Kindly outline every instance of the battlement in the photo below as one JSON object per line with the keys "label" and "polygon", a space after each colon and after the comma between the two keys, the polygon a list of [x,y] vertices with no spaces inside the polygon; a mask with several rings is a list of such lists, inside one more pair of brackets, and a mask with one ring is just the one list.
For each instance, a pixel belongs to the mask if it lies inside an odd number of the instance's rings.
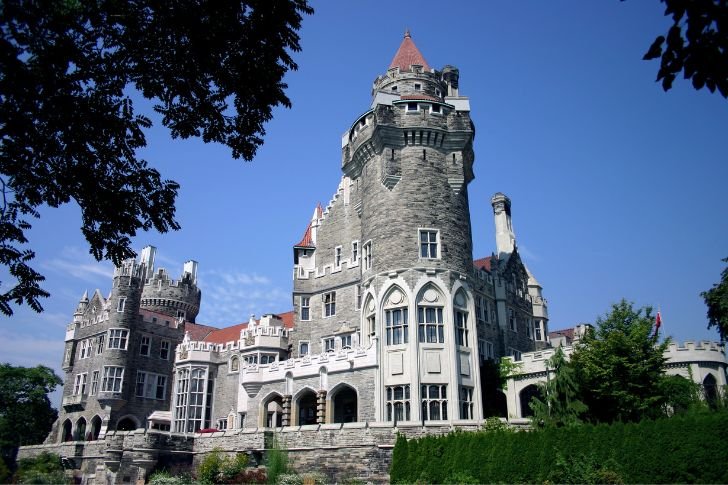
{"label": "battlement", "polygon": [[726,362],[725,346],[719,343],[712,341],[701,341],[697,342],[687,341],[683,344],[675,343],[670,344],[664,354],[670,363],[697,362],[713,362],[725,364]]}

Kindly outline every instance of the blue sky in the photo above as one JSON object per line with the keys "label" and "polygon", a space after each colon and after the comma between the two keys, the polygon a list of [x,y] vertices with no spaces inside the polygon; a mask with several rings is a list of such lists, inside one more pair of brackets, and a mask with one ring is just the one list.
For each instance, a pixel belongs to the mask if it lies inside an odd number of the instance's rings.
{"label": "blue sky", "polygon": [[[654,82],[658,64],[640,60],[655,36],[665,32],[669,23],[658,0],[596,1],[312,2],[317,13],[305,19],[301,33],[303,51],[295,55],[300,70],[287,77],[293,109],[277,109],[266,129],[265,143],[252,163],[231,159],[228,149],[194,140],[173,140],[158,122],[149,132],[144,157],[166,177],[182,184],[176,212],[183,229],[172,234],[140,233],[133,242],[138,250],[148,243],[158,247],[158,263],[178,276],[186,259],[199,260],[203,300],[198,322],[221,327],[246,321],[251,313],[282,312],[291,309],[292,245],[299,240],[316,204],[331,199],[340,179],[340,136],[369,107],[372,81],[386,70],[407,28],[431,67],[454,65],[460,69],[460,93],[470,97],[475,127],[475,179],[469,186],[475,257],[490,255],[495,245],[490,196],[499,190],[511,197],[516,238],[526,263],[545,289],[553,330],[593,321],[623,296],[639,305],[661,306],[665,331],[677,340],[717,339],[717,332],[707,330],[706,310],[699,293],[718,281],[728,249],[726,207],[728,103],[718,95],[696,91],[682,79],[667,94]],[[40,316],[24,308],[0,322],[0,360],[20,365],[46,364],[60,371],[64,330],[83,291],[99,288],[105,296],[110,290],[111,264],[94,262],[81,235],[78,208],[45,209],[30,235],[37,257],[36,266],[47,278],[46,287],[52,294]]]}

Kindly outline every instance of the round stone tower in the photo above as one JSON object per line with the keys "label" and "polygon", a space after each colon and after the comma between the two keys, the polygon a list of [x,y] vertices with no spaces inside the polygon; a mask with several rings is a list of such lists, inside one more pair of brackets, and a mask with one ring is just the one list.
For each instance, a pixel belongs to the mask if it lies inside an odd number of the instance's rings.
{"label": "round stone tower", "polygon": [[184,264],[182,275],[179,280],[173,280],[164,268],[154,269],[154,263],[155,249],[149,246],[142,251],[142,262],[147,269],[146,277],[141,295],[141,308],[177,318],[181,317],[190,322],[194,322],[199,312],[201,299],[201,292],[197,285],[197,261],[189,261]]}
{"label": "round stone tower", "polygon": [[[469,116],[468,100],[458,96],[458,70],[450,65],[440,72],[429,66],[407,32],[386,74],[375,79],[373,90],[373,108],[359,117],[348,132],[342,156],[342,167],[345,175],[358,182],[362,200],[360,209],[364,263],[363,277],[408,267],[438,268],[469,274],[472,270],[472,242],[467,187],[472,178],[474,128]],[[367,243],[371,241],[371,264],[367,264]]]}

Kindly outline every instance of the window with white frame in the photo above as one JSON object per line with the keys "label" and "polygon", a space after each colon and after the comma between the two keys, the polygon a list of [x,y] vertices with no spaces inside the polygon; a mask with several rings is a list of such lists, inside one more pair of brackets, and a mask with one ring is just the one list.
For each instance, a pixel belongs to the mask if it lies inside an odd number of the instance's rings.
{"label": "window with white frame", "polygon": [[239,358],[238,356],[233,356],[230,358],[230,362],[229,366],[230,372],[239,372],[240,363]]}
{"label": "window with white frame", "polygon": [[187,404],[188,400],[190,371],[187,369],[180,369],[177,373],[177,378],[176,382],[174,408],[175,413],[174,418],[174,430],[177,432],[184,432],[186,428],[185,426],[187,415]]}
{"label": "window with white frame", "polygon": [[340,337],[341,341],[341,348],[344,349],[351,349],[352,347],[352,334],[347,334],[349,335],[343,335]]}
{"label": "window with white frame", "polygon": [[169,359],[170,349],[170,345],[171,345],[169,340],[161,340],[160,343],[160,353],[159,355],[160,359],[164,360],[168,360]]}
{"label": "window with white frame", "polygon": [[225,417],[217,420],[217,428],[215,429],[222,430],[226,430],[227,428],[227,424],[228,420],[227,417]]}
{"label": "window with white frame", "polygon": [[386,418],[388,422],[409,421],[410,419],[411,412],[410,399],[410,385],[398,385],[396,386],[386,386]]}
{"label": "window with white frame", "polygon": [[475,307],[476,319],[478,324],[483,323],[484,320],[483,315],[483,308],[484,300],[482,296],[476,295],[475,300]]}
{"label": "window with white frame", "polygon": [[272,354],[261,354],[260,359],[260,363],[261,365],[274,363],[276,360],[276,355]]}
{"label": "window with white frame", "polygon": [[430,112],[433,113],[437,114],[441,114],[441,106],[438,104],[432,104],[430,107]]}
{"label": "window with white frame", "polygon": [[310,321],[310,297],[304,296],[300,296],[300,317],[301,321]]}
{"label": "window with white frame", "polygon": [[428,229],[419,229],[420,253],[420,257],[428,259],[437,259],[439,256],[438,244],[439,246],[439,231]]}
{"label": "window with white frame", "polygon": [[420,91],[422,86],[421,87],[421,83],[414,83],[414,90],[416,91]]}
{"label": "window with white frame", "polygon": [[534,327],[535,339],[539,341],[543,341],[543,333],[542,320],[537,318],[534,322]]}
{"label": "window with white frame", "polygon": [[87,377],[87,373],[80,373],[75,376],[75,380],[73,394],[76,395],[82,395],[86,394]]}
{"label": "window with white frame", "polygon": [[102,383],[102,392],[121,392],[122,388],[124,367],[116,366],[105,366]]}
{"label": "window with white frame", "polygon": [[129,331],[126,329],[113,328],[109,330],[108,348],[113,349],[126,350],[127,346],[128,336]]}
{"label": "window with white frame", "polygon": [[336,315],[336,292],[328,292],[323,294],[324,317],[330,317]]}
{"label": "window with white frame", "polygon": [[467,312],[461,309],[455,309],[455,321],[456,339],[457,345],[464,346],[468,346],[468,339]]}
{"label": "window with white frame", "polygon": [[299,354],[300,356],[304,356],[309,354],[309,342],[307,341],[299,341]]}
{"label": "window with white frame", "polygon": [[369,342],[371,342],[373,337],[376,335],[376,318],[374,313],[373,313],[368,316],[367,317],[367,326],[368,332]]}
{"label": "window with white frame", "polygon": [[330,338],[325,338],[323,341],[324,345],[323,345],[325,353],[326,352],[334,352],[335,350],[335,338],[333,337],[328,337]]}
{"label": "window with white frame", "polygon": [[474,419],[473,408],[473,387],[460,386],[459,399],[460,419]]}
{"label": "window with white frame", "polygon": [[142,335],[140,339],[140,355],[144,356],[148,356],[150,355],[151,345],[151,337]]}
{"label": "window with white frame", "polygon": [[361,286],[356,284],[355,289],[355,309],[358,310],[361,308],[362,300],[362,293]]}
{"label": "window with white frame", "polygon": [[95,369],[92,373],[91,384],[90,393],[88,394],[93,395],[97,394],[98,390],[99,380],[99,371]]}
{"label": "window with white frame", "polygon": [[508,352],[508,356],[512,357],[514,361],[518,361],[522,360],[522,356],[521,352],[515,349],[509,347]]}
{"label": "window with white frame", "polygon": [[443,312],[442,307],[434,307],[418,306],[418,326],[419,342],[426,343],[444,343],[444,335]]}
{"label": "window with white frame", "polygon": [[421,386],[422,417],[423,421],[443,420],[447,420],[447,386],[436,384],[426,384]]}
{"label": "window with white frame", "polygon": [[372,242],[368,241],[363,245],[362,250],[363,270],[365,271],[371,269],[372,265]]}
{"label": "window with white frame", "polygon": [[120,313],[124,311],[126,302],[126,297],[120,297],[117,303],[117,307],[116,311]]}
{"label": "window with white frame", "polygon": [[509,327],[511,331],[516,331],[516,322],[515,313],[513,309],[509,307],[508,312]]}
{"label": "window with white frame", "polygon": [[136,390],[136,396],[151,399],[164,400],[166,395],[167,377],[159,374],[142,371],[137,371]]}
{"label": "window with white frame", "polygon": [[527,318],[526,320],[525,318],[526,324],[527,336],[529,339],[533,339],[533,320],[529,318]]}
{"label": "window with white frame", "polygon": [[103,353],[105,341],[105,335],[99,335],[97,339],[97,355],[99,355]]}
{"label": "window with white frame", "polygon": [[389,345],[396,345],[408,343],[408,312],[407,308],[385,309],[385,322],[386,344]]}
{"label": "window with white frame", "polygon": [[89,357],[91,352],[91,349],[87,348],[89,347],[89,339],[85,339],[80,342],[80,346],[79,359],[83,359]]}
{"label": "window with white frame", "polygon": [[359,253],[359,241],[353,241],[352,243],[352,247],[351,260],[352,264],[356,264],[358,263]]}
{"label": "window with white frame", "polygon": [[334,255],[334,264],[335,268],[341,268],[342,256],[342,248],[341,246],[337,246],[334,250],[335,254]]}
{"label": "window with white frame", "polygon": [[487,323],[490,321],[489,314],[489,304],[487,299],[483,299],[483,317],[485,322]]}

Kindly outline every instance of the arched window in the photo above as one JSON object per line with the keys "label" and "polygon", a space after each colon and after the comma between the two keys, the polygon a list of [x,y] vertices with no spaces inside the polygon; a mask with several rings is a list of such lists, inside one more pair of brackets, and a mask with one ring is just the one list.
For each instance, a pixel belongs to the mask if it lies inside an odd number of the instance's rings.
{"label": "arched window", "polygon": [[520,398],[521,410],[521,417],[524,418],[533,416],[533,412],[530,405],[532,400],[537,397],[541,398],[541,393],[539,389],[536,385],[532,384],[523,389],[519,394]]}
{"label": "arched window", "polygon": [[61,441],[65,442],[72,441],[73,439],[72,428],[72,424],[70,420],[66,419],[63,424],[62,432]]}
{"label": "arched window", "polygon": [[238,356],[232,356],[230,360],[230,372],[238,372],[239,370],[239,360]]}
{"label": "arched window", "polygon": [[86,441],[86,433],[87,423],[85,417],[80,417],[77,421],[74,433],[74,437],[75,441]]}
{"label": "arched window", "polygon": [[703,388],[704,394],[706,401],[711,408],[716,407],[717,403],[718,394],[717,389],[717,382],[713,374],[708,374],[703,381]]}
{"label": "arched window", "polygon": [[371,345],[373,343],[373,339],[376,335],[376,307],[373,298],[368,297],[363,307],[363,313],[365,316],[364,326],[365,332],[364,332],[367,337],[367,345]]}
{"label": "arched window", "polygon": [[91,421],[91,430],[90,434],[91,440],[96,440],[99,438],[102,422],[101,418],[96,414]]}
{"label": "arched window", "polygon": [[386,345],[398,345],[408,343],[408,301],[403,291],[400,288],[396,287],[389,292],[384,300],[385,334],[385,339]]}
{"label": "arched window", "polygon": [[298,419],[298,425],[317,424],[317,401],[316,394],[311,390],[309,389],[302,392],[299,396],[296,402],[298,411],[297,415]]}
{"label": "arched window", "polygon": [[444,343],[443,299],[441,293],[431,286],[421,292],[417,307],[418,329],[418,340],[422,343]]}
{"label": "arched window", "polygon": [[279,394],[272,394],[269,398],[263,401],[262,405],[264,422],[262,424],[266,427],[270,428],[281,427],[283,415],[282,398]]}
{"label": "arched window", "polygon": [[333,412],[332,414],[334,423],[339,423],[356,422],[358,419],[357,408],[358,400],[356,391],[350,385],[342,385],[335,390],[331,400],[333,407]]}
{"label": "arched window", "polygon": [[461,288],[456,294],[454,301],[454,316],[456,341],[457,345],[468,347],[469,343],[468,317],[467,304],[468,300],[464,291]]}

